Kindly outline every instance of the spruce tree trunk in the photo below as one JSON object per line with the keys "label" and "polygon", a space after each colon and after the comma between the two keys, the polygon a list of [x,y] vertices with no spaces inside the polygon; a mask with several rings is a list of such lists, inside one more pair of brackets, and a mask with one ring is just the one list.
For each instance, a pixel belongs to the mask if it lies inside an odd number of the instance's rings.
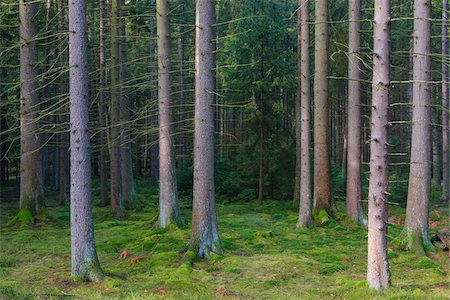
{"label": "spruce tree trunk", "polygon": [[301,41],[301,12],[302,0],[298,0],[297,25],[297,88],[295,106],[295,130],[296,152],[295,168],[294,191],[293,204],[296,205],[300,203],[300,192],[301,170],[301,80]]}
{"label": "spruce tree trunk", "polygon": [[25,211],[29,218],[23,221],[27,222],[32,221],[32,217],[39,214],[43,198],[43,186],[41,168],[41,147],[39,135],[37,131],[37,111],[39,99],[38,91],[37,70],[37,49],[36,45],[37,27],[36,15],[38,3],[30,0],[20,0],[19,5],[20,29],[20,98],[21,102],[20,109],[21,150],[20,171],[20,207],[21,211]]}
{"label": "spruce tree trunk", "polygon": [[[449,160],[449,109],[450,111],[448,86],[449,74],[447,62],[445,59],[442,64],[442,168],[443,172],[442,177],[442,201],[447,203],[449,202],[450,180],[449,173],[450,169]],[[448,54],[448,28],[447,30],[448,22],[448,0],[443,0],[442,5],[443,6],[442,13],[442,56],[445,58]]]}
{"label": "spruce tree trunk", "polygon": [[176,175],[176,165],[174,151],[172,134],[171,101],[171,78],[170,73],[171,69],[170,50],[170,28],[168,15],[170,11],[169,7],[168,0],[157,0],[156,12],[158,45],[158,91],[159,113],[159,173],[159,227],[165,228],[173,222],[181,226],[180,212],[179,214]]}
{"label": "spruce tree trunk", "polygon": [[439,129],[437,125],[439,122],[438,114],[431,111],[431,131],[432,137],[431,135],[432,145],[432,187],[439,187],[441,184],[441,164],[440,149],[441,151],[440,142],[440,134]]}
{"label": "spruce tree trunk", "polygon": [[121,186],[122,201],[126,209],[132,209],[133,181],[132,161],[131,148],[130,117],[130,110],[131,106],[128,93],[127,84],[128,78],[127,55],[125,8],[125,0],[119,0],[119,57],[120,65],[119,69],[120,85],[120,156]]}
{"label": "spruce tree trunk", "polygon": [[349,50],[348,73],[348,106],[347,110],[348,124],[347,129],[348,147],[347,152],[346,203],[346,209],[347,217],[362,226],[367,226],[367,221],[364,215],[361,204],[361,70],[361,64],[360,49],[361,39],[360,34],[361,4],[361,0],[349,0]]}
{"label": "spruce tree trunk", "polygon": [[[68,164],[69,166],[68,157],[69,145],[68,128],[64,128],[64,132],[60,133],[59,138],[59,185],[59,199],[61,204],[67,204],[67,195],[68,193],[67,188],[69,179]],[[67,4],[66,0],[59,0],[59,32],[67,31]],[[66,36],[61,36],[60,45],[60,64],[63,69],[68,69],[68,52],[66,48],[68,44]],[[68,79],[65,73],[61,77],[59,87],[61,97],[65,98],[68,91]],[[62,112],[59,116],[59,121],[61,125],[67,123],[68,119],[66,115],[68,110],[68,106],[63,108]]]}
{"label": "spruce tree trunk", "polygon": [[107,177],[107,139],[106,124],[107,120],[106,91],[106,62],[105,39],[105,16],[106,18],[105,0],[99,0],[99,12],[100,16],[99,21],[100,21],[99,28],[99,93],[100,100],[99,106],[99,116],[101,129],[100,134],[100,177],[101,193],[100,206],[104,207],[108,204]]}
{"label": "spruce tree trunk", "polygon": [[388,169],[388,155],[387,134],[390,80],[390,61],[391,41],[390,26],[391,16],[390,0],[379,0],[375,2],[374,21],[374,46],[372,92],[372,115],[370,161],[370,173],[368,201],[369,208],[368,219],[368,263],[367,280],[371,288],[378,290],[388,288],[390,284],[390,275],[388,259],[387,236],[388,200]]}
{"label": "spruce tree trunk", "polygon": [[123,215],[123,201],[121,195],[121,176],[120,143],[120,96],[121,92],[120,79],[120,41],[119,37],[120,33],[119,26],[120,28],[119,18],[120,0],[111,0],[111,66],[110,70],[111,78],[111,85],[110,124],[110,193],[111,209],[114,216],[119,217]]}
{"label": "spruce tree trunk", "polygon": [[431,14],[431,4],[430,0],[414,0],[413,66],[413,106],[412,125],[410,169],[406,217],[405,224],[400,241],[402,245],[405,249],[417,251],[415,253],[425,254],[425,251],[434,249],[428,237],[428,228],[429,206],[431,191],[431,130],[430,126],[431,120],[431,87],[430,83],[431,75],[431,58],[430,54],[431,48],[431,23],[429,19]]}
{"label": "spruce tree trunk", "polygon": [[[158,116],[157,99],[158,95],[157,86],[157,74],[156,43],[157,36],[156,35],[156,0],[151,1],[152,10],[155,14],[155,17],[150,17],[150,34],[151,38],[150,43],[150,50],[151,66],[150,70],[151,76],[151,80],[153,84],[150,94],[151,103],[150,104],[150,121],[152,128],[156,133],[158,126]],[[159,178],[159,144],[157,140],[158,135],[153,132],[150,136],[150,141],[151,145],[150,150],[150,177],[152,182],[155,183]]]}
{"label": "spruce tree trunk", "polygon": [[[179,129],[179,157],[180,165],[182,168],[185,164],[187,152],[186,149],[186,143],[184,124],[185,120],[184,105],[184,97],[185,99],[184,90],[184,69],[183,71],[184,65],[184,35],[183,31],[185,26],[180,25],[180,35],[178,39],[178,47],[179,67],[178,71],[179,75],[179,105],[178,109],[179,123],[180,124]],[[180,7],[183,9],[183,6]]]}
{"label": "spruce tree trunk", "polygon": [[94,236],[94,229],[92,217],[91,172],[91,158],[89,142],[90,141],[88,125],[89,112],[88,85],[88,74],[87,45],[86,0],[69,1],[69,55],[70,77],[70,135],[71,187],[70,192],[71,206],[71,244],[72,266],[72,276],[87,281],[102,281],[104,277],[97,257]]}
{"label": "spruce tree trunk", "polygon": [[314,108],[314,214],[316,215],[321,211],[325,211],[329,214],[333,214],[335,205],[332,196],[331,165],[330,156],[329,110],[328,87],[328,54],[327,50],[328,44],[328,0],[316,0],[315,19],[315,68],[314,91],[314,98],[315,103]]}
{"label": "spruce tree trunk", "polygon": [[309,17],[309,0],[299,0],[301,19],[301,104],[301,163],[300,161],[301,167],[300,195],[299,220],[296,226],[310,227],[312,224],[312,202],[311,179],[311,175],[310,146],[311,142],[310,107],[310,57],[309,48],[310,40]]}
{"label": "spruce tree trunk", "polygon": [[194,166],[193,202],[192,221],[192,234],[190,247],[201,258],[210,258],[210,252],[217,253],[222,251],[218,231],[215,208],[214,163],[214,75],[213,69],[215,65],[214,58],[215,44],[213,40],[215,36],[213,27],[215,23],[215,0],[196,0],[196,30],[195,53],[195,93]]}

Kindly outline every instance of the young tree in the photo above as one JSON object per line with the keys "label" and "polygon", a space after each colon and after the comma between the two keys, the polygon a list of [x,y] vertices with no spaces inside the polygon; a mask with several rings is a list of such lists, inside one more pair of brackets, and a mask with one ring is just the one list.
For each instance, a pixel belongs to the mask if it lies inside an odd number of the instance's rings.
{"label": "young tree", "polygon": [[349,0],[349,49],[348,72],[348,104],[347,113],[348,119],[347,134],[348,138],[347,159],[347,174],[346,181],[347,185],[346,206],[347,217],[352,220],[363,226],[367,226],[367,221],[364,215],[361,204],[361,107],[361,67],[360,46],[361,42],[360,31],[361,9],[361,0]]}
{"label": "young tree", "polygon": [[19,5],[20,29],[20,98],[21,102],[20,109],[21,150],[20,169],[20,208],[22,212],[22,217],[27,217],[22,221],[30,222],[34,216],[38,215],[42,204],[43,196],[43,184],[41,176],[41,166],[40,139],[37,130],[37,113],[39,97],[37,71],[37,49],[36,45],[37,27],[37,23],[36,19],[38,2],[27,0],[20,0]]}
{"label": "young tree", "polygon": [[449,168],[450,170],[449,159],[449,112],[450,108],[449,103],[449,95],[447,82],[449,78],[448,63],[447,55],[449,54],[448,47],[448,28],[447,30],[448,22],[448,0],[443,0],[442,3],[442,55],[443,59],[442,66],[442,173],[442,202],[449,202],[450,187]]}
{"label": "young tree", "polygon": [[126,28],[125,7],[125,0],[119,0],[119,57],[120,65],[119,69],[120,91],[120,160],[121,182],[121,187],[122,201],[125,207],[129,210],[132,206],[132,199],[134,187],[132,165],[131,147],[130,116],[130,110],[131,106],[128,93],[127,85],[128,77],[127,54]]}
{"label": "young tree", "polygon": [[301,96],[301,144],[303,145],[301,148],[300,167],[300,204],[299,219],[297,226],[311,227],[312,223],[312,204],[310,160],[310,141],[311,137],[310,128],[310,71],[309,67],[310,63],[309,52],[310,35],[309,20],[309,0],[299,0],[300,16],[301,38],[300,49],[301,53],[300,58]]}
{"label": "young tree", "polygon": [[387,238],[387,219],[388,215],[387,190],[388,186],[387,135],[390,79],[390,62],[391,40],[390,27],[391,15],[390,0],[379,0],[375,2],[374,21],[374,43],[372,93],[372,116],[370,158],[370,174],[368,200],[369,207],[368,220],[368,263],[367,280],[371,288],[378,290],[389,287],[390,283],[390,275],[388,259]]}
{"label": "young tree", "polygon": [[123,216],[123,202],[121,194],[121,172],[120,149],[120,96],[121,92],[120,79],[120,41],[119,36],[120,32],[119,25],[120,27],[119,20],[120,0],[111,0],[111,18],[110,22],[111,32],[111,65],[110,69],[111,83],[110,126],[110,185],[111,209],[113,214],[117,217]]}
{"label": "young tree", "polygon": [[196,21],[195,60],[195,83],[194,150],[194,169],[193,202],[191,247],[199,257],[206,258],[210,257],[210,252],[221,252],[221,246],[218,231],[215,208],[214,163],[214,84],[215,66],[214,57],[215,45],[214,40],[215,36],[213,27],[215,23],[215,0],[196,0]]}
{"label": "young tree", "polygon": [[171,68],[170,53],[170,39],[169,12],[170,12],[168,0],[157,0],[156,15],[157,24],[158,66],[158,90],[159,112],[159,196],[159,226],[165,228],[174,221],[178,224],[181,224],[178,202],[176,174],[176,165],[173,146],[171,112],[171,79],[170,72]]}
{"label": "young tree", "polygon": [[315,17],[315,67],[314,90],[314,170],[314,214],[316,215],[323,210],[330,214],[334,212],[335,208],[334,200],[332,196],[331,165],[329,143],[330,145],[329,128],[329,113],[328,90],[328,81],[327,77],[328,71],[328,54],[327,50],[328,44],[328,0],[316,0]]}
{"label": "young tree", "polygon": [[407,207],[405,224],[400,241],[404,248],[410,250],[414,250],[419,253],[425,254],[424,250],[431,250],[433,247],[428,237],[428,227],[429,205],[431,190],[431,131],[430,127],[431,121],[431,87],[430,83],[431,75],[431,58],[430,54],[431,48],[431,23],[430,19],[431,13],[431,4],[430,0],[414,0],[414,9],[413,58],[413,105],[411,147],[411,155]]}
{"label": "young tree", "polygon": [[71,187],[70,191],[71,207],[71,244],[72,266],[72,276],[87,281],[102,281],[104,277],[97,257],[94,236],[94,228],[92,219],[91,186],[91,163],[88,121],[89,116],[88,79],[87,40],[86,0],[69,1],[69,56],[70,78],[70,159]]}

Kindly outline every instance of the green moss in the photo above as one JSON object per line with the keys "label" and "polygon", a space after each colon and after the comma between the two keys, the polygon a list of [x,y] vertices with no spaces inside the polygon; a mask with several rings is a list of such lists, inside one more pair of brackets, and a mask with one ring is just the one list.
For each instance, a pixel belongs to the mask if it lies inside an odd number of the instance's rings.
{"label": "green moss", "polygon": [[32,211],[28,209],[24,208],[22,208],[15,217],[11,219],[8,223],[8,225],[27,225],[35,222],[34,217]]}
{"label": "green moss", "polygon": [[[218,216],[219,228],[225,251],[223,256],[214,257],[210,260],[197,259],[195,251],[184,251],[190,240],[190,228],[173,228],[162,230],[152,227],[152,221],[157,214],[157,198],[152,198],[147,187],[143,194],[139,188],[137,196],[145,200],[152,199],[146,206],[131,212],[126,220],[112,220],[108,208],[94,208],[95,235],[98,255],[103,269],[108,275],[102,283],[90,283],[69,281],[70,265],[69,207],[50,207],[49,212],[55,218],[39,227],[1,227],[0,232],[2,240],[0,244],[0,298],[15,299],[34,298],[38,295],[50,295],[55,298],[61,298],[67,295],[79,299],[216,299],[216,289],[220,288],[224,291],[243,299],[345,299],[446,299],[449,292],[446,275],[448,259],[444,254],[436,252],[431,259],[424,257],[416,257],[415,253],[389,250],[390,265],[392,270],[393,287],[382,294],[372,291],[366,284],[367,250],[367,230],[330,219],[320,226],[309,229],[294,229],[298,211],[292,208],[290,201],[282,202],[269,201],[260,207],[254,203],[241,203],[232,202],[224,206],[218,204]],[[389,230],[390,236],[399,236],[401,228],[397,226]],[[398,216],[404,215],[404,208],[394,207],[391,212]],[[131,255],[125,259],[118,258],[123,249],[129,251]],[[192,210],[186,205],[182,210],[182,216],[189,216]],[[344,203],[338,202],[338,211],[344,211]],[[443,209],[441,215],[444,220],[449,214]],[[16,214],[13,210],[5,212],[11,215]],[[136,262],[132,262],[133,258],[141,258]]]}
{"label": "green moss", "polygon": [[315,223],[320,225],[325,224],[330,220],[330,217],[328,213],[324,210],[320,210],[315,217],[314,222],[315,220]]}

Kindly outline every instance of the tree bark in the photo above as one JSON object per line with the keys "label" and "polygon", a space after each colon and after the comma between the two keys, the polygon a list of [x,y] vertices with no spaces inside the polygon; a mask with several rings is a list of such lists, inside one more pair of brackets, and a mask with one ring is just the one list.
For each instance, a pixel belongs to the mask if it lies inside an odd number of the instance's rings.
{"label": "tree bark", "polygon": [[158,91],[159,113],[159,197],[159,227],[165,228],[173,222],[181,226],[181,220],[178,205],[178,201],[176,175],[176,166],[173,143],[172,133],[171,100],[171,78],[170,73],[171,69],[170,50],[170,42],[169,7],[168,0],[157,0],[156,15],[157,24],[158,66]]}
{"label": "tree bark", "polygon": [[348,100],[347,115],[348,119],[347,134],[348,141],[347,148],[347,166],[346,189],[347,193],[346,198],[346,211],[347,217],[362,226],[367,226],[367,221],[364,215],[361,204],[361,70],[361,65],[360,48],[361,42],[360,31],[361,9],[361,0],[349,0],[349,49],[348,72]]}
{"label": "tree bark", "polygon": [[[150,44],[150,49],[151,67],[150,69],[152,85],[152,89],[150,93],[151,99],[150,108],[150,121],[151,125],[154,129],[158,128],[157,93],[157,87],[156,83],[157,79],[156,63],[157,65],[156,54],[156,41],[157,37],[155,33],[156,29],[156,17],[150,17],[150,33],[151,37]],[[157,141],[158,135],[151,132],[150,137],[150,141],[151,145],[150,150],[150,177],[152,182],[154,183],[159,180],[159,144]],[[156,16],[156,0],[152,0],[151,5],[152,7],[152,11],[154,11]]]}
{"label": "tree bark", "polygon": [[218,253],[222,251],[218,231],[215,208],[214,165],[214,69],[215,65],[214,58],[215,45],[214,41],[215,7],[215,0],[196,0],[196,30],[195,53],[195,93],[194,166],[193,202],[191,247],[201,258],[209,258],[211,252]]}
{"label": "tree bark", "polygon": [[[37,132],[37,109],[39,100],[37,74],[37,49],[36,45],[37,27],[37,7],[38,3],[27,0],[21,0],[19,4],[20,28],[20,83],[21,81],[20,94],[21,101],[20,110],[21,148],[20,175],[20,209],[32,217],[39,214],[43,198],[43,184],[41,175],[41,161],[40,138]],[[28,222],[33,220],[23,220]]]}
{"label": "tree bark", "polygon": [[[64,127],[64,131],[59,136],[59,185],[59,199],[61,204],[67,204],[67,193],[68,195],[67,187],[69,179],[68,164],[68,150],[69,143],[68,130],[69,128],[64,125],[67,123],[67,113],[68,107],[64,107],[62,112],[59,117],[59,121]],[[66,0],[59,0],[59,32],[67,31],[67,16],[67,4]],[[61,35],[60,48],[60,64],[63,69],[68,68],[67,61],[68,63],[68,53],[66,49],[67,44],[67,37]],[[68,83],[66,74],[61,76],[59,87],[61,96],[64,100],[68,91]]]}
{"label": "tree bark", "polygon": [[431,87],[430,83],[431,75],[431,58],[430,54],[431,50],[431,24],[430,20],[431,12],[431,4],[430,0],[414,0],[413,64],[413,106],[410,167],[407,206],[405,225],[400,240],[402,246],[408,250],[413,250],[417,253],[425,254],[425,251],[434,249],[428,237],[428,228],[429,206],[431,191],[431,130],[430,126],[431,120]]}
{"label": "tree bark", "polygon": [[125,12],[125,0],[119,0],[119,56],[120,66],[119,70],[120,74],[120,141],[120,157],[121,187],[122,201],[126,209],[131,209],[133,205],[132,200],[134,187],[132,165],[131,145],[130,120],[130,108],[131,106],[128,93],[127,84],[128,78],[127,55],[126,27]]}
{"label": "tree bark", "polygon": [[[185,99],[184,90],[184,58],[185,54],[184,45],[184,26],[180,24],[180,35],[178,39],[178,47],[179,67],[178,71],[179,75],[179,105],[178,112],[180,128],[179,137],[179,157],[180,165],[182,168],[185,164],[186,158],[186,140],[183,125],[185,121],[184,104],[184,97]],[[183,10],[184,8],[183,3],[180,9]]]}
{"label": "tree bark", "polygon": [[119,26],[120,26],[119,21],[120,0],[111,0],[111,62],[110,72],[111,80],[111,89],[110,124],[110,195],[111,209],[113,214],[117,217],[123,216],[123,200],[121,194],[121,182],[120,139],[120,95],[121,91],[120,80],[120,41],[119,37],[120,33]]}
{"label": "tree bark", "polygon": [[329,113],[328,86],[327,73],[328,75],[328,55],[327,51],[328,43],[328,0],[316,0],[315,21],[316,19],[315,32],[315,69],[314,92],[315,103],[314,110],[314,203],[314,213],[317,215],[321,211],[325,211],[329,214],[333,214],[335,205],[332,195],[331,166],[330,156]]}
{"label": "tree bark", "polygon": [[300,196],[299,219],[297,226],[310,227],[312,224],[312,202],[311,177],[310,146],[311,142],[310,121],[310,58],[309,48],[310,40],[309,17],[309,0],[299,0],[301,20],[301,105],[301,144],[303,145],[301,148],[301,167]]}
{"label": "tree bark", "polygon": [[107,139],[106,124],[107,120],[106,89],[106,69],[105,71],[106,63],[105,38],[105,16],[106,18],[105,0],[99,0],[99,13],[100,15],[99,22],[100,20],[99,29],[99,86],[100,91],[99,94],[100,99],[99,104],[99,116],[101,129],[100,130],[100,177],[101,193],[100,206],[105,207],[108,201],[107,180]]}
{"label": "tree bark", "polygon": [[301,171],[301,81],[302,83],[301,74],[301,46],[302,42],[301,35],[301,29],[302,27],[301,20],[302,0],[298,0],[297,23],[297,87],[295,105],[295,130],[296,152],[295,168],[294,191],[293,204],[296,205],[300,203],[300,193]]}
{"label": "tree bark", "polygon": [[449,113],[450,107],[449,102],[448,82],[449,78],[448,63],[445,59],[449,53],[448,48],[448,8],[448,0],[443,0],[442,5],[443,6],[442,13],[442,54],[443,58],[442,69],[442,172],[443,170],[442,179],[442,202],[449,203],[450,180],[449,173],[450,168],[449,163]]}
{"label": "tree bark", "polygon": [[72,266],[72,276],[87,281],[102,281],[104,277],[97,257],[94,236],[94,228],[92,218],[91,171],[91,153],[90,155],[88,120],[89,116],[88,79],[87,42],[86,0],[69,1],[69,55],[70,77],[70,133],[71,189],[70,193],[71,205],[71,244]]}
{"label": "tree bark", "polygon": [[367,280],[371,288],[378,290],[388,288],[390,284],[390,275],[388,259],[387,238],[387,229],[388,205],[387,200],[388,190],[387,132],[389,99],[390,77],[390,61],[391,41],[390,26],[391,16],[390,0],[379,0],[375,2],[374,13],[374,46],[372,92],[372,115],[370,161],[370,172],[368,200],[369,209],[368,220],[368,263]]}

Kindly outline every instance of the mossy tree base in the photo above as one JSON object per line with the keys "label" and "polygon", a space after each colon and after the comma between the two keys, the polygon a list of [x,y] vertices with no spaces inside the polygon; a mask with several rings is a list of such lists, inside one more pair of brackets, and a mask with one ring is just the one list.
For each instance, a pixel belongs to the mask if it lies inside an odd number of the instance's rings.
{"label": "mossy tree base", "polygon": [[422,229],[418,227],[413,228],[405,227],[402,232],[400,236],[396,239],[394,243],[402,250],[415,252],[417,256],[425,256],[429,252],[435,251],[435,248],[431,242],[428,237],[428,233],[424,233]]}
{"label": "mossy tree base", "polygon": [[105,276],[102,270],[98,261],[90,261],[92,262],[87,262],[81,266],[76,274],[72,273],[72,277],[77,280],[79,281],[86,282],[101,282],[103,281]]}
{"label": "mossy tree base", "polygon": [[196,239],[192,238],[189,244],[189,249],[195,253],[197,253],[198,258],[204,258],[209,260],[214,258],[215,257],[224,255],[223,254],[223,249],[220,240],[207,238],[208,239]]}

